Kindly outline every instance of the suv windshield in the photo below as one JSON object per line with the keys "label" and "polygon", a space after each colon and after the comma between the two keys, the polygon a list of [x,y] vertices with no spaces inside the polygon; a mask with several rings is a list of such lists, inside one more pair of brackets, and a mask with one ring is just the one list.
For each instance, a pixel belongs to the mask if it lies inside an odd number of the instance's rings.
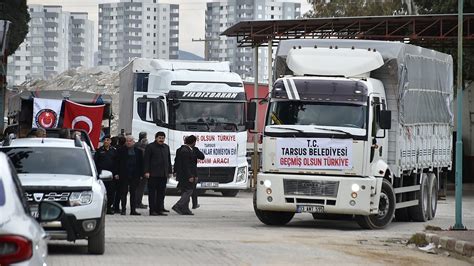
{"label": "suv windshield", "polygon": [[81,149],[75,148],[38,147],[5,147],[0,150],[7,154],[16,169],[17,173],[21,174],[25,173],[38,174],[60,174],[83,175],[92,175],[92,171],[85,151]]}
{"label": "suv windshield", "polygon": [[349,127],[365,129],[366,127],[366,123],[367,107],[363,105],[350,104],[344,103],[329,103],[331,104],[316,102],[284,101],[278,101],[270,103],[269,113],[267,121],[267,125],[309,125],[324,126]]}
{"label": "suv windshield", "polygon": [[176,129],[185,131],[190,130],[196,130],[195,126],[200,128],[198,129],[209,131],[245,131],[244,118],[244,114],[245,102],[208,102],[186,101],[181,101],[178,105],[174,107],[174,114]]}

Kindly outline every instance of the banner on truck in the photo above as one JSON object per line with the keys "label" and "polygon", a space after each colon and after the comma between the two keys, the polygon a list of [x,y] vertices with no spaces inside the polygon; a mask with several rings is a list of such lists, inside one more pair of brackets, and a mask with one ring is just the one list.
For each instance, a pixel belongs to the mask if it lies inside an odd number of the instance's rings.
{"label": "banner on truck", "polygon": [[198,160],[198,167],[233,167],[237,166],[237,157],[238,153],[237,148],[237,136],[235,135],[214,133],[196,133],[192,135],[196,135],[197,139],[196,145],[205,156],[205,160]]}
{"label": "banner on truck", "polygon": [[67,100],[65,102],[64,114],[63,127],[68,128],[77,129],[81,129],[87,132],[95,148],[98,148],[101,129],[104,107],[106,105],[101,105],[89,106],[80,104]]}
{"label": "banner on truck", "polygon": [[332,170],[348,169],[352,169],[352,139],[309,138],[303,138],[283,139],[277,139],[277,164],[279,168],[285,168],[314,169],[312,170],[321,169]]}
{"label": "banner on truck", "polygon": [[49,99],[37,98],[33,98],[33,115],[32,128],[43,128],[47,129],[52,128],[57,128],[62,104],[62,100]]}

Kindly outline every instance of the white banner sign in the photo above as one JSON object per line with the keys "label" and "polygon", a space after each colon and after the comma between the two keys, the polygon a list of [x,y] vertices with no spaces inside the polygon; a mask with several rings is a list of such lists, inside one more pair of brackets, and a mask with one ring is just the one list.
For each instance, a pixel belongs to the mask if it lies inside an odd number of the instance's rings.
{"label": "white banner sign", "polygon": [[283,168],[318,169],[352,169],[352,139],[311,138],[305,139],[307,138],[279,138],[277,141],[277,164],[279,168]]}
{"label": "white banner sign", "polygon": [[237,136],[235,135],[214,133],[200,133],[196,134],[197,140],[196,145],[205,156],[205,160],[198,160],[198,167],[233,167],[237,166],[237,157],[238,153],[237,148]]}
{"label": "white banner sign", "polygon": [[44,128],[46,129],[51,128],[57,128],[62,104],[62,100],[45,99],[39,98],[34,98],[33,109],[33,115],[32,128]]}

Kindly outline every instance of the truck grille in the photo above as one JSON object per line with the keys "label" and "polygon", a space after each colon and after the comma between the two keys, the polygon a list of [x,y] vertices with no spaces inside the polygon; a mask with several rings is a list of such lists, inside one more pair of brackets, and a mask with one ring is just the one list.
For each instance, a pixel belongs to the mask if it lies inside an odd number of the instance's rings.
{"label": "truck grille", "polygon": [[201,167],[199,168],[198,169],[198,174],[199,182],[209,182],[228,183],[233,182],[235,173],[235,167]]}
{"label": "truck grille", "polygon": [[[27,200],[29,203],[45,201],[51,201],[56,202],[62,205],[63,206],[69,206],[69,197],[71,193],[72,192],[37,192],[39,193],[33,192],[25,192],[25,196]],[[35,197],[35,193],[38,198],[36,200]]]}
{"label": "truck grille", "polygon": [[337,181],[318,181],[304,180],[284,179],[284,194],[287,195],[319,196],[332,197],[337,197],[339,182]]}

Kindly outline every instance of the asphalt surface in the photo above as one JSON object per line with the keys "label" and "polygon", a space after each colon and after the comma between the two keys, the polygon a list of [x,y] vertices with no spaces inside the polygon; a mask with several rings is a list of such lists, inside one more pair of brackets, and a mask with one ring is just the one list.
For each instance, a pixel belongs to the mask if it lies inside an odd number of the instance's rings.
{"label": "asphalt surface", "polygon": [[[394,222],[383,230],[363,230],[353,221],[314,220],[310,214],[298,214],[287,226],[275,227],[263,225],[253,213],[252,195],[245,191],[234,198],[225,198],[214,192],[200,198],[201,207],[195,211],[195,216],[180,216],[173,212],[167,217],[158,216],[150,217],[147,210],[139,210],[144,216],[134,216],[108,215],[106,222],[106,251],[104,255],[88,255],[85,240],[72,243],[53,241],[49,246],[48,265],[212,265],[260,265],[264,264],[283,265],[295,264],[304,265],[322,264],[371,265],[471,265],[469,261],[440,254],[427,254],[413,247],[408,247],[405,242],[412,234],[423,230],[426,224],[446,228],[454,224],[454,199],[451,195],[445,200],[439,202],[437,215],[435,219],[426,223]],[[468,194],[464,196],[463,207],[464,213],[463,222],[469,228],[474,228],[474,194]],[[177,196],[166,196],[166,207],[170,208],[177,200]]]}

